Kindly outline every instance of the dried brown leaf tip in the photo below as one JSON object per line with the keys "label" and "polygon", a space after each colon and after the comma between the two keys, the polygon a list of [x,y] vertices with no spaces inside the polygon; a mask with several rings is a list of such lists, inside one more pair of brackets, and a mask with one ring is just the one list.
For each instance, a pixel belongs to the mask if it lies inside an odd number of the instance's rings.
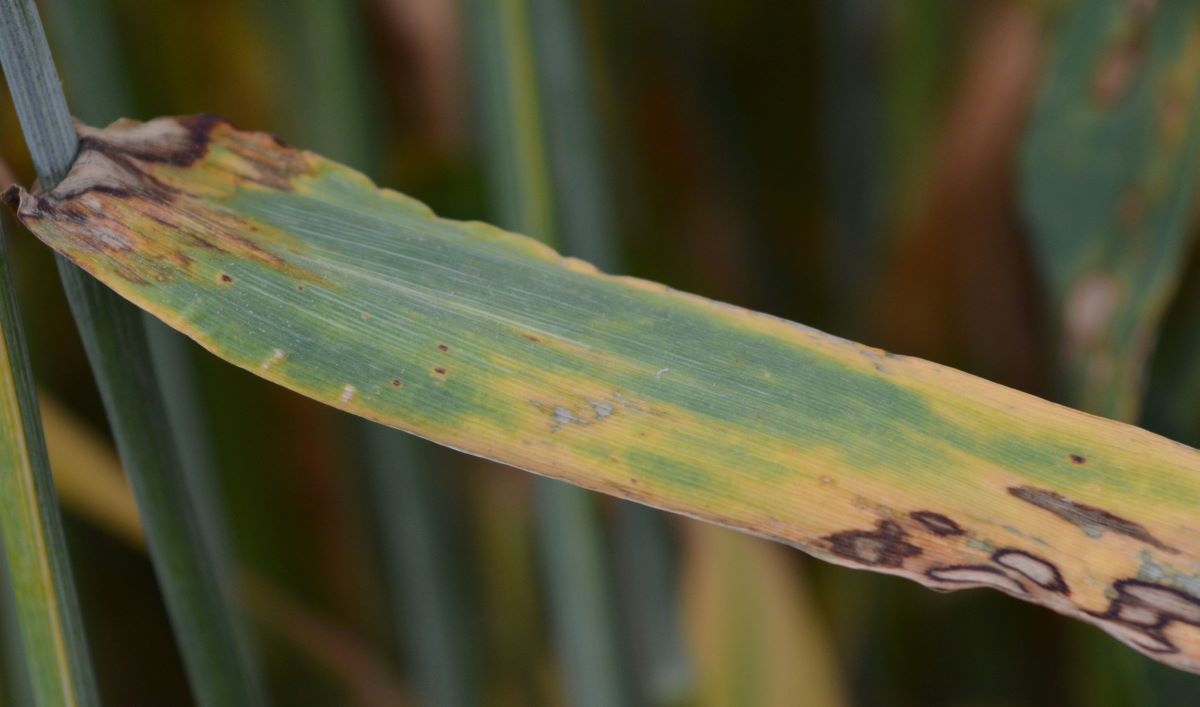
{"label": "dried brown leaf tip", "polygon": [[291,266],[288,249],[297,246],[288,236],[220,206],[221,200],[245,190],[291,191],[297,179],[311,173],[318,157],[287,147],[270,134],[238,131],[223,119],[211,114],[172,118],[161,118],[142,123],[122,119],[101,130],[78,124],[79,151],[68,175],[50,191],[31,193],[17,186],[4,193],[4,199],[27,225],[37,222],[57,227],[38,235],[85,267],[103,264],[133,283],[165,282],[189,272],[204,281],[229,285],[235,278],[224,272],[191,273],[196,262],[211,263],[213,254],[233,261],[252,260],[282,271],[304,283],[321,279]]}
{"label": "dried brown leaf tip", "polygon": [[190,168],[209,156],[215,144],[222,152],[205,167],[223,175],[207,184],[218,192],[251,185],[283,190],[289,189],[291,180],[308,169],[312,161],[311,154],[287,147],[271,134],[238,131],[224,119],[209,113],[191,116],[160,118],[144,122],[121,119],[100,130],[77,122],[76,129],[80,139],[76,159],[68,175],[50,191],[28,195],[20,187],[5,193],[4,198],[11,205],[20,205],[23,217],[39,215],[38,211],[48,203],[69,202],[92,192],[119,197],[169,201],[183,190],[168,168]]}

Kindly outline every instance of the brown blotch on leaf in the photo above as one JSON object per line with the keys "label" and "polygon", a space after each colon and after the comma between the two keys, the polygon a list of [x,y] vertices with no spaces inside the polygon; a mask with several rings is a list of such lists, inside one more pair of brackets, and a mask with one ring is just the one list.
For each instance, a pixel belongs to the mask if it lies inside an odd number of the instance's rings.
{"label": "brown blotch on leaf", "polygon": [[234,280],[231,276],[225,273],[221,273],[220,278],[221,282],[230,283]]}
{"label": "brown blotch on leaf", "polygon": [[1148,197],[1144,189],[1138,186],[1132,186],[1120,196],[1117,207],[1117,218],[1120,225],[1125,231],[1134,231],[1141,225],[1148,210],[1149,202]]}
{"label": "brown blotch on leaf", "polygon": [[930,511],[914,511],[909,514],[911,518],[919,523],[927,530],[936,535],[945,537],[963,535],[964,531],[957,523],[945,515]]}
{"label": "brown blotch on leaf", "polygon": [[444,376],[446,373],[446,369],[442,367],[433,368],[434,373],[440,376]]}
{"label": "brown blotch on leaf", "polygon": [[875,530],[852,530],[836,533],[824,538],[830,545],[830,550],[837,556],[870,566],[883,567],[901,567],[907,558],[918,556],[922,553],[922,549],[906,540],[907,535],[899,524],[890,520],[882,520],[877,523]]}
{"label": "brown blotch on leaf", "polygon": [[1074,501],[1056,492],[1028,486],[1008,488],[1010,495],[1054,514],[1078,527],[1091,537],[1098,537],[1105,529],[1145,543],[1163,551],[1176,554],[1180,551],[1156,539],[1144,526],[1103,509]]}
{"label": "brown blotch on leaf", "polygon": [[522,334],[523,338],[536,343],[541,343],[541,339],[538,337],[531,334]]}
{"label": "brown blotch on leaf", "polygon": [[398,388],[402,386],[402,382],[400,379],[396,378],[392,378],[390,382],[392,386]]}
{"label": "brown blotch on leaf", "polygon": [[296,290],[299,292],[304,292],[306,288],[305,289],[305,285],[301,284],[300,284],[296,286]]}
{"label": "brown blotch on leaf", "polygon": [[1141,648],[1152,653],[1177,653],[1178,649],[1164,633],[1172,623],[1179,622],[1200,628],[1200,598],[1178,589],[1136,579],[1124,579],[1113,582],[1112,589],[1115,594],[1105,612],[1086,612],[1094,617],[1117,624],[1141,634],[1144,640],[1134,641]]}
{"label": "brown blotch on leaf", "polygon": [[445,344],[437,344],[437,349],[442,352],[448,352],[449,350],[449,346]]}
{"label": "brown blotch on leaf", "polygon": [[1069,596],[1071,592],[1065,580],[1056,565],[1027,551],[1015,548],[1004,548],[993,553],[992,561],[1001,566],[1017,572],[1044,589]]}
{"label": "brown blotch on leaf", "polygon": [[1076,453],[1073,453],[1068,456],[1071,462],[1078,465],[1085,464],[1087,460],[1084,456]]}
{"label": "brown blotch on leaf", "polygon": [[21,189],[18,185],[14,184],[5,189],[0,197],[6,205],[15,210],[19,207],[21,198]]}
{"label": "brown blotch on leaf", "polygon": [[1143,62],[1145,52],[1144,29],[1139,28],[1110,49],[1101,57],[1092,77],[1092,99],[1100,108],[1107,108],[1112,106],[1125,96],[1135,80]]}

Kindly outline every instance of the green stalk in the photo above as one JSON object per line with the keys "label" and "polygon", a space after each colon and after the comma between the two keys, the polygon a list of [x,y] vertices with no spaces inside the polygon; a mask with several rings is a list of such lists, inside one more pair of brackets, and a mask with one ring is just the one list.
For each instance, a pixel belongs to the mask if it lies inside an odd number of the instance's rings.
{"label": "green stalk", "polygon": [[11,579],[2,545],[0,547],[0,574],[0,707],[32,704],[34,699],[28,673],[25,667],[25,659],[15,600]]}
{"label": "green stalk", "polygon": [[382,550],[382,565],[391,600],[394,628],[410,662],[417,689],[427,704],[443,707],[467,706],[479,703],[478,684],[468,640],[466,589],[455,573],[452,536],[449,526],[450,500],[440,491],[434,474],[440,470],[428,462],[435,449],[428,442],[373,423],[363,429],[367,447],[366,472]]}
{"label": "green stalk", "polygon": [[[419,694],[430,704],[448,707],[478,704],[478,679],[471,656],[467,627],[467,598],[458,567],[462,553],[450,530],[451,504],[436,484],[435,447],[425,440],[371,423],[355,421],[355,435],[366,448],[362,457],[367,508],[378,531],[379,560],[388,597],[393,633],[408,658]],[[357,4],[349,1],[309,0],[283,6],[271,0],[263,0],[270,16],[287,18],[277,37],[287,64],[309,79],[289,86],[290,127],[295,140],[374,175],[378,170],[378,123],[370,89],[373,84],[362,48],[364,31]]]}
{"label": "green stalk", "polygon": [[[198,503],[173,442],[173,433],[162,412],[165,406],[139,311],[62,258],[58,259],[59,271],[99,388],[119,452],[130,479],[147,532],[149,550],[197,702],[204,706],[258,705],[265,701],[237,629],[231,600],[231,587],[219,562],[214,533],[206,531]],[[0,4],[0,58],[40,182],[44,185],[55,185],[69,169],[78,143],[40,20],[32,0],[7,0]]]}
{"label": "green stalk", "polygon": [[[489,187],[500,225],[554,244],[559,213],[573,216],[562,232],[586,237],[588,256],[611,259],[611,244],[588,234],[587,225],[594,223],[601,233],[608,231],[602,210],[590,201],[572,203],[571,183],[595,194],[601,182],[595,173],[571,168],[589,157],[585,151],[573,151],[568,143],[574,136],[564,132],[547,131],[540,103],[555,97],[540,92],[539,53],[550,59],[548,47],[535,44],[530,5],[524,0],[473,0],[467,4],[474,74],[473,78]],[[552,480],[537,481],[537,532],[555,640],[562,661],[569,700],[574,705],[618,705],[630,702],[631,684],[620,646],[611,575],[596,502],[586,491]],[[581,244],[569,239],[565,244],[572,251]],[[579,104],[572,105],[573,117],[579,118]],[[561,85],[558,75],[550,83]]]}
{"label": "green stalk", "polygon": [[[213,569],[222,585],[230,586],[235,565],[225,517],[225,510],[217,480],[210,431],[200,392],[191,345],[186,338],[145,313],[141,313],[157,382],[162,391],[167,419],[199,527],[213,556]],[[118,48],[110,4],[105,0],[57,0],[50,4],[49,26],[52,35],[57,36],[69,89],[80,119],[93,124],[104,124],[133,112]],[[248,646],[248,633],[240,615],[234,614],[234,626],[239,642]]]}
{"label": "green stalk", "polygon": [[[1182,278],[1188,241],[1193,232],[1197,176],[1200,165],[1200,70],[1193,58],[1200,45],[1196,5],[1186,0],[1167,0],[1144,9],[1114,0],[1089,0],[1076,4],[1057,31],[1051,59],[1025,135],[1018,173],[1021,197],[1057,343],[1061,402],[1098,415],[1131,422],[1139,417],[1145,370],[1168,306]],[[1151,704],[1149,662],[1090,634],[1081,650],[1079,675],[1093,704]],[[1098,151],[1097,145],[1120,146]]]}
{"label": "green stalk", "polygon": [[7,571],[4,581],[11,579],[13,603],[17,613],[23,651],[35,704],[44,707],[98,704],[96,689],[43,435],[29,361],[16,303],[5,240],[0,229],[0,422],[0,519],[2,523]]}
{"label": "green stalk", "polygon": [[[530,18],[540,104],[554,109],[541,111],[555,209],[554,217],[564,252],[588,261],[607,272],[621,271],[613,195],[593,88],[597,78],[587,62],[585,36],[575,4],[551,0],[530,0]],[[613,544],[629,653],[639,698],[647,704],[670,704],[684,699],[691,681],[679,623],[680,615],[675,584],[676,563],[671,551],[668,523],[663,513],[635,503],[615,501],[613,517]]]}

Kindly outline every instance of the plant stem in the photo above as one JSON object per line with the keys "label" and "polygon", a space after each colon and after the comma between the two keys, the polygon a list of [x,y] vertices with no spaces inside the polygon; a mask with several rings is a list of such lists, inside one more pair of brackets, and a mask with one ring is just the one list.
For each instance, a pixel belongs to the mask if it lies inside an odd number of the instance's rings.
{"label": "plant stem", "polygon": [[[360,458],[366,495],[364,506],[378,533],[376,544],[395,640],[404,650],[418,694],[428,703],[448,707],[478,704],[478,683],[467,628],[467,593],[459,571],[463,554],[450,529],[451,504],[433,476],[444,471],[435,467],[436,447],[425,440],[369,422],[355,421],[351,435],[365,449]],[[300,2],[262,1],[264,16],[278,18],[278,41],[285,63],[311,79],[289,86],[283,115],[291,139],[376,177],[378,158],[377,139],[379,123],[372,87],[378,84],[370,74],[364,50],[364,28],[357,3],[347,0],[304,0]]]}
{"label": "plant stem", "polygon": [[73,706],[99,704],[57,501],[47,455],[26,347],[16,304],[5,240],[0,228],[0,423],[0,513],[9,578],[12,582],[14,603],[18,616],[24,656],[36,705],[47,707],[53,705]]}
{"label": "plant stem", "polygon": [[[151,557],[197,702],[204,707],[262,704],[265,700],[237,631],[229,583],[211,534],[206,534],[167,421],[163,396],[155,377],[152,357],[139,311],[61,257],[57,266],[90,363],[93,369],[113,434],[143,517]],[[78,144],[40,20],[32,0],[6,0],[0,4],[0,58],[40,182],[45,188],[60,181],[71,165]]]}
{"label": "plant stem", "polygon": [[[491,196],[496,205],[495,215],[500,225],[555,243],[560,210],[575,217],[565,231],[596,216],[596,203],[584,196],[582,204],[567,196],[580,186],[595,193],[602,181],[595,172],[574,169],[588,154],[572,146],[571,139],[588,137],[547,130],[541,103],[562,97],[540,94],[538,64],[551,56],[538,56],[551,47],[537,45],[528,0],[475,1],[468,4],[475,74],[473,78]],[[570,704],[582,706],[628,704],[632,697],[632,683],[620,645],[613,577],[607,559],[608,551],[594,498],[584,491],[552,480],[538,480],[536,498],[536,527],[556,646],[561,657]],[[571,251],[583,250],[593,257],[606,257],[612,245],[599,238],[588,238],[586,248],[567,240]],[[607,231],[602,218],[597,223],[600,234]],[[585,237],[596,232],[579,230],[574,231]]]}

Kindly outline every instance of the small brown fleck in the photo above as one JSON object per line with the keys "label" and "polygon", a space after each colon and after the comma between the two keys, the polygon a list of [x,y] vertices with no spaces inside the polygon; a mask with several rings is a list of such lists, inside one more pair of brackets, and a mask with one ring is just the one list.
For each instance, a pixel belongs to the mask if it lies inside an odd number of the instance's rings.
{"label": "small brown fleck", "polygon": [[446,369],[442,367],[435,367],[433,370],[436,374],[440,376],[444,376],[446,373]]}
{"label": "small brown fleck", "polygon": [[1169,96],[1164,103],[1160,111],[1160,128],[1164,141],[1170,146],[1174,146],[1185,136],[1188,125],[1188,113],[1187,108],[1188,100],[1176,93]]}
{"label": "small brown fleck", "polygon": [[1087,460],[1086,457],[1076,453],[1073,453],[1068,456],[1071,462],[1078,465],[1085,464]]}
{"label": "small brown fleck", "polygon": [[945,537],[963,535],[964,531],[956,522],[945,515],[930,511],[915,511],[910,513],[910,517],[917,521],[927,530],[936,535]]}
{"label": "small brown fleck", "polygon": [[391,385],[394,387],[398,388],[402,386],[402,382],[400,379],[396,378],[392,378],[391,381]]}
{"label": "small brown fleck", "polygon": [[522,334],[523,338],[524,338],[532,342],[539,343],[541,342],[541,339],[531,334]]}
{"label": "small brown fleck", "polygon": [[1117,212],[1117,220],[1125,231],[1134,231],[1142,224],[1148,209],[1149,200],[1145,190],[1137,186],[1132,186],[1118,199]]}
{"label": "small brown fleck", "polygon": [[306,288],[303,284],[300,284],[296,286],[296,290],[299,292],[304,292]]}
{"label": "small brown fleck", "polygon": [[223,272],[220,276],[220,280],[225,283],[230,283],[234,280],[231,276]]}
{"label": "small brown fleck", "polygon": [[438,350],[442,352],[448,352],[449,350],[449,346],[443,343],[437,346]]}

